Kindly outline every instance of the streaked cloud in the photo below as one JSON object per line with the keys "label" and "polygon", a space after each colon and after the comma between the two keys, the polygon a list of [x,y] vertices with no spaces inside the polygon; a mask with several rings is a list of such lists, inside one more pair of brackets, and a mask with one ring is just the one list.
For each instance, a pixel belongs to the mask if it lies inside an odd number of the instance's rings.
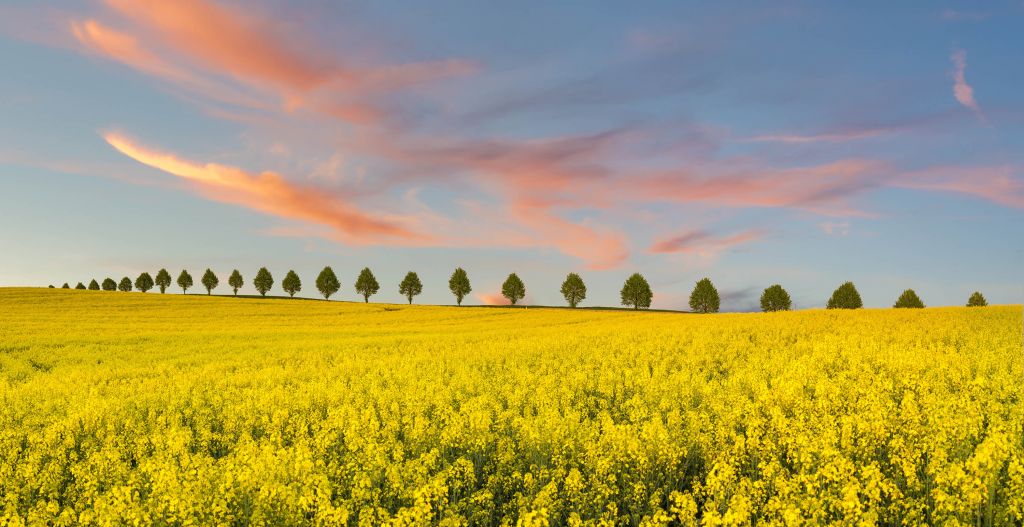
{"label": "streaked cloud", "polygon": [[966,59],[966,51],[962,49],[958,49],[952,53],[951,58],[954,68],[953,74],[954,82],[953,91],[954,97],[960,104],[976,113],[979,117],[984,118],[980,107],[975,99],[973,87],[967,83],[965,72],[967,64]]}
{"label": "streaked cloud", "polygon": [[872,138],[891,133],[895,130],[887,128],[874,128],[872,129],[864,129],[803,135],[797,134],[770,134],[755,136],[749,139],[749,141],[756,142],[775,142],[796,144],[817,143],[823,142],[830,143],[835,143],[853,141]]}
{"label": "streaked cloud", "polygon": [[684,253],[708,256],[713,255],[733,247],[751,242],[761,238],[766,234],[763,230],[752,229],[728,236],[720,237],[704,230],[693,230],[677,235],[659,240],[650,247],[650,252],[657,253]]}
{"label": "streaked cloud", "polygon": [[832,236],[845,236],[849,235],[851,228],[851,223],[848,221],[827,221],[819,223],[820,230],[826,234]]}

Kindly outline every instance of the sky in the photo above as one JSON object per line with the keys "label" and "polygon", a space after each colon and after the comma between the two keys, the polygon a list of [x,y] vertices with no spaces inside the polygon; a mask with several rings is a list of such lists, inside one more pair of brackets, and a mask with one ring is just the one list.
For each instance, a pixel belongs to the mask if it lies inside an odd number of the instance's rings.
{"label": "sky", "polygon": [[453,303],[446,280],[456,265],[466,269],[474,287],[467,304],[500,303],[500,284],[511,271],[524,279],[528,304],[563,304],[558,288],[568,272],[579,272],[589,288],[584,305],[618,305],[621,285],[632,272],[642,272],[654,289],[653,308],[684,309],[695,281],[709,276],[722,295],[723,311],[755,311],[762,289],[778,282],[790,292],[796,308],[823,307],[835,286],[853,280],[868,307],[889,307],[905,288],[914,288],[927,305],[962,305],[978,289],[993,303],[1020,303],[1024,297],[1024,37],[1023,2],[642,2],[287,1],[283,0],[61,1],[4,0],[0,13],[0,286],[45,285],[186,269],[197,279],[207,267],[221,275],[220,294],[232,269],[241,270],[248,294],[257,268],[267,266],[278,281],[292,268],[303,280],[302,296],[316,297],[315,276],[329,264],[343,282],[338,299],[358,300],[353,285],[360,268],[371,267],[382,287],[374,301],[403,302],[397,286],[407,271],[417,271],[425,285],[419,303]]}

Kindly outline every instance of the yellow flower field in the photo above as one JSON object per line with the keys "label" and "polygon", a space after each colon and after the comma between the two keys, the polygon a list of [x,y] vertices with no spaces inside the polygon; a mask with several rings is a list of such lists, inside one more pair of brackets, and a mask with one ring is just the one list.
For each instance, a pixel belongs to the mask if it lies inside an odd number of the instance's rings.
{"label": "yellow flower field", "polygon": [[1024,518],[1024,367],[1021,306],[702,315],[593,310],[462,308],[36,289],[0,289],[0,525],[745,525],[756,523],[787,525],[1020,525]]}

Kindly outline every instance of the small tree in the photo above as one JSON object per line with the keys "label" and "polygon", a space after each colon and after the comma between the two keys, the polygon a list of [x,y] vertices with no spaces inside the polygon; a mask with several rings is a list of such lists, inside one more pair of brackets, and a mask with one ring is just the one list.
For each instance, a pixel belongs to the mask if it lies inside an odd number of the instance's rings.
{"label": "small tree", "polygon": [[201,282],[204,287],[207,291],[209,296],[212,292],[219,284],[219,279],[212,270],[208,268],[204,273],[204,274],[201,278]]}
{"label": "small tree", "polygon": [[339,280],[333,270],[330,266],[326,266],[320,273],[316,280],[316,286],[321,295],[327,300],[334,294],[340,290],[341,285]]}
{"label": "small tree", "polygon": [[859,293],[852,282],[846,282],[835,290],[827,304],[827,309],[855,309],[862,308],[863,304]]}
{"label": "small tree", "polygon": [[911,289],[907,289],[902,293],[893,306],[895,308],[923,308],[925,307],[922,301],[918,296],[915,291]]}
{"label": "small tree", "polygon": [[282,282],[282,287],[285,292],[289,294],[290,297],[294,297],[296,293],[301,291],[301,280],[294,270],[289,270]]}
{"label": "small tree", "polygon": [[78,282],[75,287],[76,290],[86,290],[86,286],[81,282]]}
{"label": "small tree", "polygon": [[154,280],[148,272],[143,272],[138,277],[135,282],[135,287],[141,292],[145,293],[152,289],[154,285]]}
{"label": "small tree", "polygon": [[158,272],[155,280],[155,284],[159,289],[161,293],[165,293],[166,289],[171,285],[172,281],[171,277],[167,270],[162,268]]}
{"label": "small tree", "polygon": [[244,281],[242,276],[239,271],[236,269],[234,269],[229,277],[228,283],[232,290],[235,297],[239,289],[244,286]]}
{"label": "small tree", "polygon": [[261,267],[258,272],[253,282],[253,284],[257,291],[263,296],[273,287],[274,281],[272,275],[265,267]]}
{"label": "small tree", "polygon": [[63,289],[70,289],[70,287],[68,283],[64,283],[61,287]]}
{"label": "small tree", "polygon": [[132,292],[132,283],[131,279],[127,277],[123,277],[118,285],[118,290],[122,292]]}
{"label": "small tree", "polygon": [[117,291],[117,283],[113,279],[109,278],[105,278],[102,284],[102,289],[105,291]]}
{"label": "small tree", "polygon": [[690,296],[689,305],[692,311],[700,313],[718,313],[720,306],[720,297],[717,290],[709,278],[706,277],[697,282]]}
{"label": "small tree", "polygon": [[47,288],[51,289],[55,289],[55,286],[51,284],[47,286],[49,287]]}
{"label": "small tree", "polygon": [[510,301],[511,305],[516,305],[518,301],[525,297],[526,292],[524,283],[522,281],[517,275],[516,273],[511,273],[502,285],[502,295]]}
{"label": "small tree", "polygon": [[190,274],[186,270],[182,270],[177,280],[177,285],[183,290],[183,294],[187,293],[187,289],[193,286],[193,279]]}
{"label": "small tree", "polygon": [[449,280],[449,288],[450,290],[456,298],[457,304],[461,306],[462,301],[472,290],[471,284],[467,274],[460,266],[452,274]]}
{"label": "small tree", "polygon": [[561,287],[561,293],[571,308],[576,308],[579,303],[586,298],[586,287],[583,281],[579,275],[575,273],[569,273],[566,278]]}
{"label": "small tree", "polygon": [[414,296],[421,294],[422,290],[422,284],[416,272],[409,271],[400,284],[399,292],[407,298],[409,304],[411,304]]}
{"label": "small tree", "polygon": [[355,291],[364,297],[364,302],[368,302],[368,298],[374,294],[379,290],[379,284],[372,273],[369,268],[364,268],[360,273],[355,284]]}
{"label": "small tree", "polygon": [[791,309],[792,304],[791,299],[788,293],[781,285],[775,284],[765,289],[760,299],[761,308],[763,312],[783,311],[787,311]]}
{"label": "small tree", "polygon": [[622,305],[631,306],[635,309],[646,308],[650,307],[653,296],[652,290],[644,277],[638,273],[634,273],[626,281],[620,293]]}
{"label": "small tree", "polygon": [[92,279],[89,284],[88,289],[91,290],[96,291],[100,290],[100,286],[98,282],[94,279]]}
{"label": "small tree", "polygon": [[967,304],[967,307],[984,307],[988,305],[987,301],[981,292],[975,291],[970,297]]}

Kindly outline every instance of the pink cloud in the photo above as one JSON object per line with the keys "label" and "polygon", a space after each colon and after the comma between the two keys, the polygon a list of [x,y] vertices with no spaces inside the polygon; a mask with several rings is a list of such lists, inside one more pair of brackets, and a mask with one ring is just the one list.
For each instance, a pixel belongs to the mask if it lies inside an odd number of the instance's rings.
{"label": "pink cloud", "polygon": [[657,253],[682,253],[711,255],[715,254],[738,245],[744,244],[762,238],[765,233],[760,230],[749,230],[725,237],[716,237],[707,231],[699,230],[693,230],[657,242],[650,248],[650,252]]}
{"label": "pink cloud", "polygon": [[975,196],[1007,207],[1024,208],[1024,178],[1013,175],[1021,171],[1020,167],[1004,166],[963,167],[953,166],[938,166],[903,174],[893,182],[893,186],[916,189],[952,192]]}
{"label": "pink cloud", "polygon": [[853,141],[877,137],[886,134],[890,133],[894,130],[886,128],[875,128],[873,129],[866,129],[826,133],[802,135],[796,134],[773,134],[761,135],[750,138],[749,141],[756,142],[777,142],[795,144],[817,143],[821,142],[834,143]]}
{"label": "pink cloud", "polygon": [[477,293],[476,296],[479,302],[484,305],[510,305],[510,301],[499,293]]}
{"label": "pink cloud", "polygon": [[981,110],[975,99],[973,88],[967,83],[965,75],[966,63],[966,52],[960,49],[953,52],[951,56],[951,60],[954,66],[953,76],[954,80],[953,93],[955,98],[961,105],[972,110],[981,117],[982,115]]}

